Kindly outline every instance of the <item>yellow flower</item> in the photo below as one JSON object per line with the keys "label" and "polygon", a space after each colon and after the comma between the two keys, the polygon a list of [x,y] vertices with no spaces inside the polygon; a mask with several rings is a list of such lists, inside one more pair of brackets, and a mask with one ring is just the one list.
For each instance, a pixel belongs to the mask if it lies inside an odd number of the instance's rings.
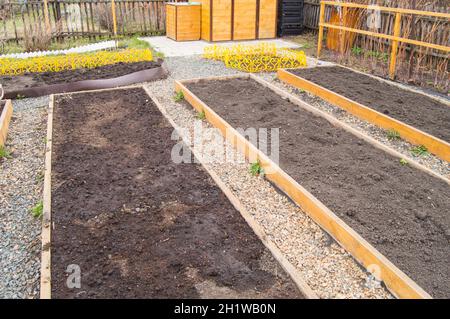
{"label": "yellow flower", "polygon": [[149,61],[153,60],[152,52],[148,49],[127,49],[119,51],[98,51],[93,53],[83,54],[51,55],[24,59],[4,58],[0,58],[0,75],[20,75],[25,73],[48,72],[57,72],[65,70],[70,70],[82,68],[94,68],[105,65],[114,64],[121,62],[126,63]]}

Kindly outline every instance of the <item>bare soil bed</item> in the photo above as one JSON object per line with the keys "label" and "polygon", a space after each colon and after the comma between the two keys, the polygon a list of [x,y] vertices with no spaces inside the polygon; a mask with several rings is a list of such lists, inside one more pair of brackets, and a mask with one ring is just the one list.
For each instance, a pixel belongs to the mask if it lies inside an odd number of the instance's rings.
{"label": "bare soil bed", "polygon": [[229,80],[202,81],[186,84],[189,89],[214,110],[226,121],[235,128],[280,128],[280,167],[303,186],[373,245],[390,260],[434,297],[450,298],[450,214],[449,185],[441,180],[407,165],[402,167],[398,159],[375,147],[344,130],[284,99],[274,92],[251,79],[233,79]]}
{"label": "bare soil bed", "polygon": [[[295,284],[280,267],[231,203],[199,164],[175,164],[171,159],[171,151],[176,141],[171,140],[173,128],[142,88],[56,97],[54,114],[52,168],[52,220],[55,226],[52,232],[52,298],[197,298],[201,297],[244,298],[303,298]],[[81,267],[81,289],[69,289],[66,285],[66,269],[71,263]]]}
{"label": "bare soil bed", "polygon": [[450,142],[450,107],[422,94],[412,92],[378,80],[366,75],[338,66],[322,67],[299,69],[289,69],[290,72],[312,82],[393,118],[410,125],[445,141]]}
{"label": "bare soil bed", "polygon": [[32,73],[16,76],[0,76],[0,81],[7,92],[19,90],[27,88],[53,84],[68,83],[85,80],[92,80],[113,78],[139,71],[152,68],[159,67],[162,63],[153,61],[143,61],[145,62],[125,63],[119,63],[90,69],[86,68],[82,68],[73,70],[67,70],[59,72],[54,72]]}

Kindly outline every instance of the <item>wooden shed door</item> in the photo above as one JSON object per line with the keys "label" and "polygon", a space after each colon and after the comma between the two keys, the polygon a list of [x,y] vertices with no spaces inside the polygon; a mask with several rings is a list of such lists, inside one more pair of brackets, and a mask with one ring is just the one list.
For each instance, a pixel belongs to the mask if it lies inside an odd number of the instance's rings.
{"label": "wooden shed door", "polygon": [[234,40],[244,40],[255,39],[256,33],[256,18],[257,0],[234,0],[234,13],[233,36]]}
{"label": "wooden shed door", "polygon": [[260,39],[271,38],[276,38],[277,10],[277,0],[259,0],[260,4],[259,17],[259,31],[258,31]]}
{"label": "wooden shed door", "polygon": [[212,17],[213,15],[212,24],[212,41],[226,41],[232,39],[231,29],[232,13],[232,0],[212,0]]}

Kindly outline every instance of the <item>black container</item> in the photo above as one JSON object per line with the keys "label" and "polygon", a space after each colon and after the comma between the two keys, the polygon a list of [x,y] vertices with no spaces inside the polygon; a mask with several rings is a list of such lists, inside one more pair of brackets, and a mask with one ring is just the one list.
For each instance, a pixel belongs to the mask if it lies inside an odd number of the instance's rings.
{"label": "black container", "polygon": [[278,0],[278,26],[277,30],[278,36],[293,35],[297,35],[301,33],[303,29],[303,10],[304,0]]}

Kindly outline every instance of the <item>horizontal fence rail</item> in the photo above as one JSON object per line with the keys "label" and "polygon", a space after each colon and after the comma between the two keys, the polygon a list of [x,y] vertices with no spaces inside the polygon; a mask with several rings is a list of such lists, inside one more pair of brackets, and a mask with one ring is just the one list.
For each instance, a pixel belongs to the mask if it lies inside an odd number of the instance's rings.
{"label": "horizontal fence rail", "polygon": [[[304,27],[314,30],[319,30],[320,6],[320,1],[308,0],[304,0]],[[386,11],[387,12],[381,12],[381,23],[384,27],[386,24],[391,31],[394,23],[388,21],[395,17],[395,13]],[[436,18],[426,17],[418,17],[417,24],[419,28],[422,28],[423,24],[432,23],[436,22]],[[430,7],[429,12],[435,12],[439,14],[444,13],[449,13],[450,7],[446,8],[442,7]],[[334,7],[327,5],[325,17],[328,20]],[[365,5],[360,5],[355,3],[351,3],[354,7],[358,6],[359,7]],[[397,8],[388,8],[394,10]],[[417,11],[416,9],[411,11]]]}
{"label": "horizontal fence rail", "polygon": [[[165,3],[174,1],[156,0],[53,0],[42,1],[34,0],[10,1],[0,0],[0,41],[19,41],[29,38],[45,36],[58,39],[70,37],[94,37],[118,35],[157,35],[165,33]],[[116,30],[113,22],[115,14]]]}

